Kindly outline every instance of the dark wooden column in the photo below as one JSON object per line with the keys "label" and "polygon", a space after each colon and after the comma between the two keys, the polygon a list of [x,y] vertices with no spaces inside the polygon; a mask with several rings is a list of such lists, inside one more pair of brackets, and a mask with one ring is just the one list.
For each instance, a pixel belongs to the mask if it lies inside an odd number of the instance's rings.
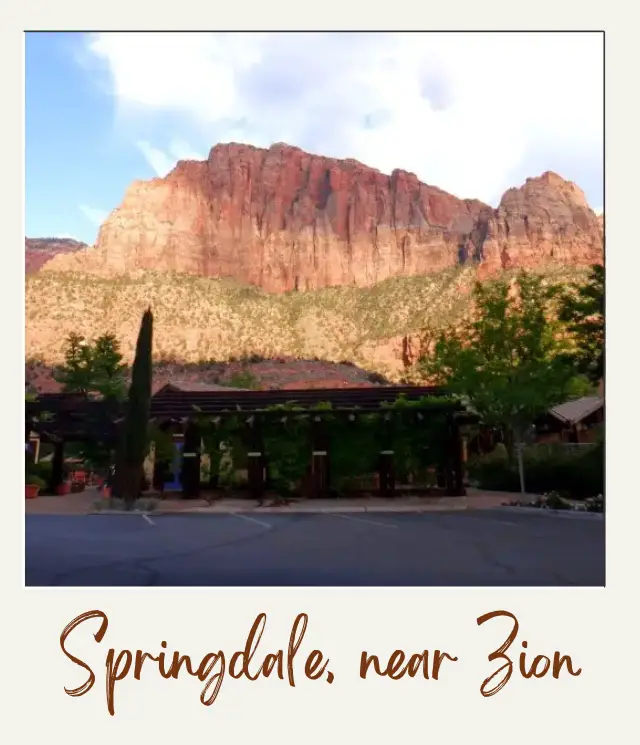
{"label": "dark wooden column", "polygon": [[126,444],[125,439],[126,436],[125,427],[126,420],[123,418],[117,425],[114,471],[111,481],[111,493],[114,498],[122,498],[124,490],[125,480],[127,476],[127,471],[125,461],[125,448]]}
{"label": "dark wooden column", "polygon": [[247,421],[249,446],[247,454],[247,466],[248,472],[249,490],[251,498],[256,500],[261,506],[264,502],[264,476],[265,462],[260,419],[256,414]]}
{"label": "dark wooden column", "polygon": [[315,416],[312,421],[311,426],[311,443],[312,453],[311,460],[312,492],[311,497],[317,498],[327,495],[329,488],[329,443],[326,425],[325,421],[321,417]]}
{"label": "dark wooden column", "polygon": [[34,454],[32,451],[30,443],[31,426],[27,423],[25,423],[25,467],[27,467],[33,463],[34,459]]}
{"label": "dark wooden column", "polygon": [[[211,490],[217,490],[219,486],[221,449],[221,445],[220,441],[216,436],[212,449],[208,451],[209,461],[209,474],[208,485]],[[209,422],[210,427],[215,426],[217,430],[217,422]]]}
{"label": "dark wooden column", "polygon": [[452,488],[454,496],[465,496],[464,479],[465,462],[463,449],[464,445],[460,430],[460,426],[455,416],[452,417],[451,436],[452,440],[451,444],[452,452]]}
{"label": "dark wooden column", "polygon": [[184,431],[184,440],[182,458],[182,483],[183,497],[186,499],[198,499],[200,491],[200,479],[201,439],[199,425],[193,421],[188,421]]}
{"label": "dark wooden column", "polygon": [[383,431],[382,444],[382,448],[379,455],[379,469],[380,495],[385,498],[391,498],[395,496],[395,472],[393,442],[393,427],[390,414],[385,414],[382,423]]}
{"label": "dark wooden column", "polygon": [[464,487],[464,467],[462,451],[462,440],[459,426],[453,414],[454,413],[450,413],[447,418],[447,452],[445,460],[445,484],[446,494],[450,496],[464,496],[465,492]]}
{"label": "dark wooden column", "polygon": [[445,436],[445,452],[443,466],[444,487],[446,496],[454,496],[454,490],[453,457],[453,420],[451,415],[447,414],[444,436]]}
{"label": "dark wooden column", "polygon": [[52,461],[52,466],[50,480],[48,486],[49,490],[54,494],[55,494],[64,481],[64,440],[59,440],[54,443],[54,451]]}

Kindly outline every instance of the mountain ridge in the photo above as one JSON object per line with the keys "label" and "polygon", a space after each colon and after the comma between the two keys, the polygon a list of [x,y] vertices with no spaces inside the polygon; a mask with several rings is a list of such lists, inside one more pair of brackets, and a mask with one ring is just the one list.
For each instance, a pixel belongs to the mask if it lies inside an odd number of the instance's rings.
{"label": "mountain ridge", "polygon": [[602,260],[603,244],[602,222],[591,209],[579,187],[550,171],[506,191],[496,209],[476,199],[461,199],[420,181],[415,174],[397,168],[388,176],[353,159],[342,160],[313,155],[280,142],[268,149],[235,143],[213,146],[206,161],[179,161],[167,177],[134,182],[101,227],[95,247],[76,253],[55,256],[44,265],[44,271],[73,272],[103,276],[129,275],[145,271],[168,272],[216,278],[231,277],[244,284],[255,285],[274,293],[339,286],[372,286],[388,278],[435,273],[472,262],[479,265],[483,276],[494,275],[507,268],[534,268],[542,264],[585,266]]}

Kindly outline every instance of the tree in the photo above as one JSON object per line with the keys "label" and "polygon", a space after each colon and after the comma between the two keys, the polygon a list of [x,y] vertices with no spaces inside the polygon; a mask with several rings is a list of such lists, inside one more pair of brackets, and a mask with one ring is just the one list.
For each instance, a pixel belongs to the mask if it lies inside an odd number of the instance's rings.
{"label": "tree", "polygon": [[67,339],[65,354],[65,364],[56,373],[56,380],[62,384],[64,392],[86,393],[98,393],[107,398],[122,400],[126,394],[125,366],[122,361],[119,342],[113,334],[103,334],[91,344],[82,336],[72,332]]}
{"label": "tree", "polygon": [[56,372],[55,379],[61,383],[65,392],[79,393],[86,394],[92,389],[93,365],[92,349],[83,336],[72,332],[67,336],[65,354],[65,364]]}
{"label": "tree", "polygon": [[517,456],[521,490],[525,492],[523,458],[523,445],[527,432],[537,417],[556,405],[585,391],[586,382],[577,377],[575,367],[567,353],[567,347],[557,315],[558,287],[546,287],[541,278],[522,272],[512,287],[505,281],[475,285],[473,315],[457,327],[437,334],[431,349],[418,362],[419,372],[433,382],[446,386],[451,393],[466,398],[487,425],[503,428],[510,457]]}
{"label": "tree", "polygon": [[126,365],[121,361],[123,360],[118,339],[112,334],[105,334],[95,341],[92,350],[92,387],[106,398],[112,398],[120,400],[124,399],[126,395]]}
{"label": "tree", "polygon": [[574,344],[571,354],[578,369],[594,384],[598,384],[604,374],[604,291],[604,267],[600,265],[593,265],[586,283],[574,285],[563,293],[559,317],[565,325]]}
{"label": "tree", "polygon": [[152,355],[153,315],[149,307],[143,315],[137,342],[133,366],[131,383],[128,394],[126,415],[124,423],[124,439],[121,465],[123,469],[121,485],[123,496],[128,507],[132,506],[139,493],[143,466],[148,444],[148,427],[152,382]]}

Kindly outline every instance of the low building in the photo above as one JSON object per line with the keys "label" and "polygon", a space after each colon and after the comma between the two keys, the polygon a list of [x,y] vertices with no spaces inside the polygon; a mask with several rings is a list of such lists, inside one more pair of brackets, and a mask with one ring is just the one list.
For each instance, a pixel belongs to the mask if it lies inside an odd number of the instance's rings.
{"label": "low building", "polygon": [[566,402],[553,408],[536,422],[536,442],[541,443],[563,443],[586,444],[595,441],[605,422],[605,402],[603,397],[597,396],[588,396]]}

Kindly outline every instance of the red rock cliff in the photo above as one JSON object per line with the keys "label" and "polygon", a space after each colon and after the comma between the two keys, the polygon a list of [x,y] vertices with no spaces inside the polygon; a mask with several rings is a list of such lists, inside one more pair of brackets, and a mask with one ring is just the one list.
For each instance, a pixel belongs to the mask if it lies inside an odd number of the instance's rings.
{"label": "red rock cliff", "polygon": [[87,248],[87,245],[74,239],[58,238],[37,238],[35,239],[25,238],[25,270],[26,274],[35,273],[46,263],[57,255],[71,253]]}
{"label": "red rock cliff", "polygon": [[522,188],[507,191],[497,211],[477,200],[463,200],[420,182],[414,174],[396,170],[388,176],[352,160],[337,160],[309,154],[281,143],[266,150],[236,143],[214,146],[205,162],[181,161],[166,178],[132,183],[121,206],[113,211],[100,230],[96,246],[78,255],[57,256],[46,264],[45,271],[85,271],[108,275],[142,270],[171,271],[215,277],[229,276],[274,292],[348,284],[369,285],[392,276],[432,273],[472,259],[483,263],[488,272],[514,266],[528,267],[542,263],[591,263],[602,260],[603,240],[601,224],[576,186],[551,173],[527,181]]}

